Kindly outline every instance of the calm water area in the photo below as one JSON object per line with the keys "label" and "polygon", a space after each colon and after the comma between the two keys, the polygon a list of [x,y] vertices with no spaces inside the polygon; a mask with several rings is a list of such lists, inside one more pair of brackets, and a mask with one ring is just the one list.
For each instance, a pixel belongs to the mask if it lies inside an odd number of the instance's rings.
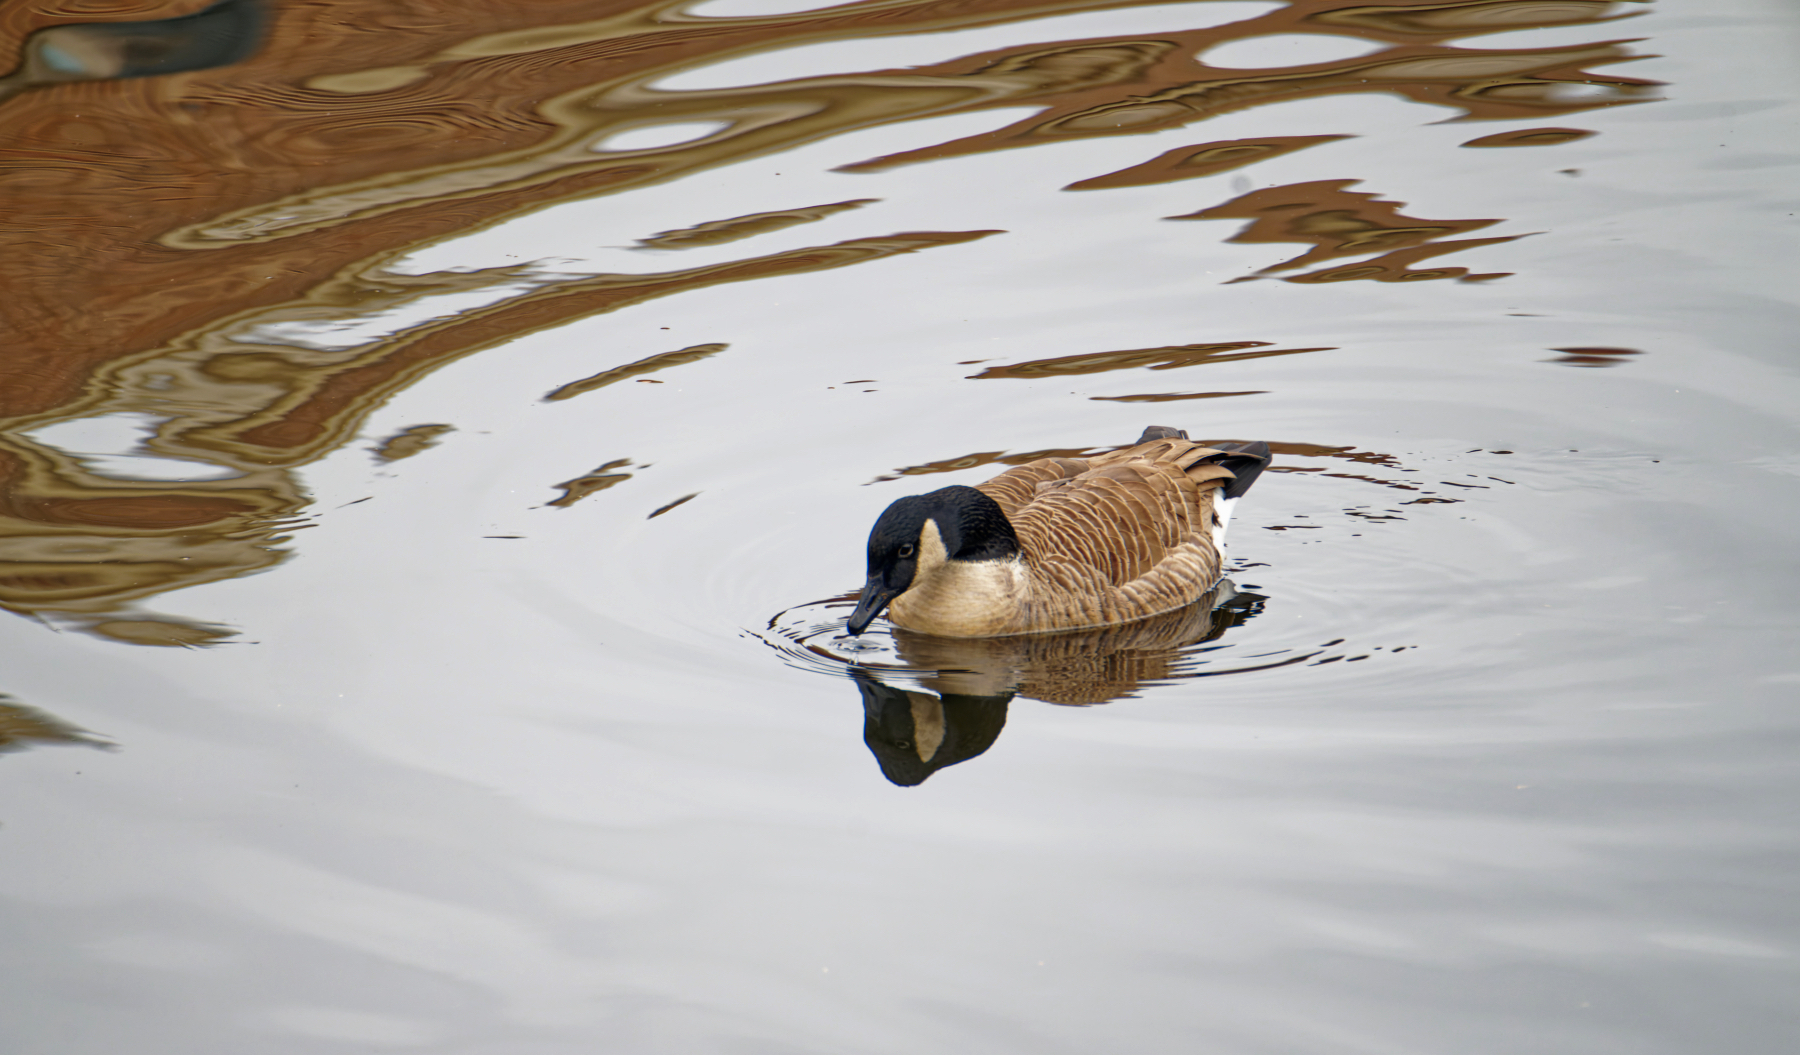
{"label": "calm water area", "polygon": [[[1047,0],[379,2],[375,0],[21,0],[0,11],[0,290],[0,607],[0,1051],[13,1055],[578,1054],[1784,1055],[1800,1049],[1800,267],[1800,7],[1783,0],[1214,0],[1145,4]],[[872,521],[892,501],[1035,459],[1123,447],[1150,424],[1271,445],[1276,461],[1237,508],[1222,588],[1153,626],[983,643],[845,630]]]}

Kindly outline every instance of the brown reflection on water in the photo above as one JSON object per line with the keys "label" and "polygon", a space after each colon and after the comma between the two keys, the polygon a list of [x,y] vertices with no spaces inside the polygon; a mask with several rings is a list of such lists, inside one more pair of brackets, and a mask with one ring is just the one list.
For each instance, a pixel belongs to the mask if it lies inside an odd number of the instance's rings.
{"label": "brown reflection on water", "polygon": [[[1642,101],[1652,83],[1588,70],[1634,57],[1615,41],[1543,49],[1465,50],[1441,42],[1495,30],[1604,21],[1606,4],[1503,0],[1400,6],[1309,0],[1233,25],[1140,37],[1023,43],[934,65],[699,91],[657,90],[656,79],[695,65],[802,43],[989,25],[1117,5],[1057,0],[879,0],[782,15],[716,19],[686,14],[677,0],[597,7],[591,0],[539,0],[527,8],[418,0],[403,11],[355,0],[317,0],[306,5],[125,0],[95,5],[29,0],[0,6],[0,55],[14,56],[5,107],[8,216],[0,262],[13,334],[0,408],[0,605],[138,643],[200,645],[229,633],[209,624],[129,614],[129,604],[160,592],[273,567],[306,499],[291,471],[353,439],[371,409],[443,364],[548,326],[705,286],[844,266],[987,236],[991,231],[897,233],[655,274],[561,276],[527,265],[411,276],[391,269],[416,250],[552,203],[621,191],[855,130],[936,115],[1031,104],[1039,113],[1000,131],[850,166],[863,169],[1083,137],[1153,131],[1252,106],[1324,94],[1380,90],[1453,107],[1472,118],[1522,118]],[[228,478],[169,482],[108,476],[20,433],[58,422],[125,412],[156,419],[147,454],[216,465]],[[1192,56],[1226,41],[1295,31],[1349,35],[1390,45],[1357,60],[1248,72],[1210,68]],[[640,245],[664,249],[719,244],[857,207],[861,199],[713,221],[647,236]],[[383,316],[451,294],[486,294],[491,303],[349,342],[329,335],[350,324],[381,330]],[[1270,139],[1206,145],[1098,180],[1221,164]],[[647,149],[613,149],[619,132],[712,121],[696,139]],[[266,18],[202,40],[191,17],[250,12]],[[618,481],[599,469],[565,485],[561,504]],[[414,432],[380,447],[386,458],[415,454],[433,437]],[[1427,275],[1388,258],[1370,263],[1407,278]],[[1416,255],[1446,251],[1442,245],[1397,248]]]}
{"label": "brown reflection on water", "polygon": [[[1252,223],[1227,241],[1242,243],[1308,243],[1314,247],[1299,256],[1262,268],[1257,275],[1308,266],[1336,258],[1380,251],[1383,255],[1349,266],[1332,267],[1289,277],[1285,281],[1318,283],[1365,279],[1393,282],[1459,277],[1469,281],[1502,277],[1502,273],[1470,275],[1467,268],[1412,269],[1412,264],[1429,257],[1518,239],[1514,236],[1441,242],[1436,239],[1498,224],[1497,219],[1429,220],[1406,216],[1398,211],[1405,203],[1379,199],[1375,194],[1346,190],[1360,180],[1320,180],[1253,191],[1216,206],[1166,219],[1179,220],[1247,219]],[[1230,282],[1252,281],[1256,276],[1246,276]]]}
{"label": "brown reflection on water", "polygon": [[1593,347],[1570,347],[1550,349],[1562,353],[1559,358],[1543,361],[1588,368],[1603,368],[1621,365],[1629,361],[1627,357],[1645,354],[1640,350],[1621,348]]}
{"label": "brown reflection on water", "polygon": [[678,498],[659,507],[647,515],[646,519],[654,519],[667,513],[699,497],[700,492],[695,492]]}
{"label": "brown reflection on water", "polygon": [[[1215,363],[1334,350],[1328,347],[1288,349],[1270,348],[1270,342],[1240,341],[1127,350],[1066,356],[990,368],[970,377],[974,379],[1010,378],[1015,379],[1050,378],[1140,368],[1164,370]],[[1223,392],[1175,392],[1088,397],[1093,400],[1138,403],[1152,403],[1266,394],[1266,390]]]}
{"label": "brown reflection on water", "polygon": [[1176,148],[1138,165],[1068,185],[1064,190],[1092,190],[1147,185],[1213,175],[1294,152],[1312,146],[1353,137],[1344,135],[1310,135],[1306,136],[1283,136],[1221,141]]}
{"label": "brown reflection on water", "polygon": [[[1467,118],[1526,118],[1645,101],[1656,82],[1633,78],[1599,76],[1582,67],[1636,59],[1613,42],[1562,48],[1484,51],[1429,45],[1403,45],[1356,59],[1264,71],[1251,75],[1205,66],[1192,53],[1235,38],[1300,29],[1295,14],[1312,5],[1296,4],[1287,11],[1221,28],[1168,34],[1157,40],[1074,45],[1035,53],[987,54],[936,69],[966,77],[991,76],[1017,69],[1023,63],[1106,69],[1109,75],[1048,90],[1036,87],[993,102],[964,105],[966,111],[1025,101],[1048,104],[1046,111],[997,131],[845,166],[840,171],[870,171],[902,164],[1077,138],[1158,131],[1245,108],[1324,95],[1384,91],[1422,102],[1458,108]],[[1352,26],[1334,27],[1381,39],[1384,34]]]}
{"label": "brown reflection on water", "polygon": [[712,221],[681,229],[661,232],[638,241],[639,247],[674,250],[717,245],[824,219],[830,216],[874,203],[879,199],[856,199],[847,201],[804,208],[757,213],[718,221]]}
{"label": "brown reflection on water", "polygon": [[1460,144],[1465,147],[1487,148],[1554,145],[1592,137],[1599,134],[1589,130],[1561,127],[1544,127],[1509,131],[1476,138]]}
{"label": "brown reflection on water", "polygon": [[611,488],[631,478],[633,474],[616,471],[630,465],[630,458],[619,458],[605,463],[581,476],[554,486],[564,492],[561,496],[545,504],[552,507],[568,508],[591,494]]}
{"label": "brown reflection on water", "polygon": [[1255,341],[1239,341],[1183,345],[1072,355],[989,368],[975,375],[970,375],[971,379],[1030,379],[1090,374],[1126,369],[1167,370],[1190,366],[1334,350],[1329,347],[1286,349],[1270,349],[1271,342]]}
{"label": "brown reflection on water", "polygon": [[442,424],[426,424],[406,428],[385,440],[373,452],[377,459],[390,462],[414,456],[435,445],[439,437],[455,430],[453,425]]}
{"label": "brown reflection on water", "polygon": [[22,749],[40,743],[59,743],[111,748],[111,742],[38,709],[20,703],[6,694],[0,694],[0,753]]}
{"label": "brown reflection on water", "polygon": [[544,396],[544,401],[560,401],[605,387],[623,380],[708,358],[727,349],[730,345],[723,343],[707,343],[651,356],[561,386]]}
{"label": "brown reflection on water", "polygon": [[984,465],[995,464],[1014,466],[1045,458],[1084,458],[1120,448],[1114,446],[1084,448],[1057,448],[1015,453],[1002,451],[980,452],[896,469],[890,474],[878,476],[868,483],[888,482],[910,476],[959,471]]}
{"label": "brown reflection on water", "polygon": [[1266,394],[1268,390],[1252,390],[1233,392],[1171,393],[1160,393],[1112,396],[1096,396],[1088,398],[1098,401],[1111,401],[1137,403],[1152,403]]}
{"label": "brown reflection on water", "polygon": [[1397,35],[1443,36],[1610,21],[1635,15],[1635,11],[1608,18],[1608,10],[1616,5],[1608,0],[1461,0],[1457,2],[1380,5],[1344,4],[1309,16],[1307,20],[1318,26],[1361,26]]}
{"label": "brown reflection on water", "polygon": [[[1471,51],[1419,42],[1506,28],[1600,20],[1600,6],[1502,2],[1441,5],[1440,17],[1406,20],[1339,0],[1302,1],[1248,22],[1158,36],[1013,47],[932,66],[705,91],[657,91],[649,83],[687,65],[777,46],[908,30],[948,29],[1093,8],[1094,4],[979,0],[954,5],[888,0],[772,17],[713,19],[682,15],[674,2],[623,6],[595,21],[591,2],[544,0],[525,15],[506,7],[457,8],[454,18],[392,20],[377,9],[345,0],[325,7],[276,7],[266,47],[238,65],[160,78],[54,84],[7,100],[13,204],[33,251],[5,256],[4,271],[31,280],[39,298],[21,355],[64,366],[10,392],[0,412],[38,411],[76,394],[86,365],[159,345],[234,314],[301,300],[339,275],[370,276],[379,258],[560,200],[609,193],[874,124],[1030,102],[1050,109],[1002,131],[868,163],[875,166],[1081,136],[1124,134],[1187,123],[1218,112],[1322,93],[1390,90],[1487,118],[1570,112],[1640,100],[1650,82],[1598,75],[1581,68],[1633,57],[1612,42],[1543,50]],[[1377,56],[1245,76],[1194,61],[1195,51],[1232,40],[1301,29],[1397,43]],[[693,141],[648,150],[594,150],[616,131],[712,120],[727,127]],[[0,24],[0,49],[58,17],[54,8],[11,5],[43,13]],[[155,209],[127,208],[147,185],[161,188]],[[108,282],[94,281],[96,258],[105,258]],[[56,238],[35,236],[53,221]]]}
{"label": "brown reflection on water", "polygon": [[[1087,458],[1123,448],[1118,445],[1102,445],[1093,447],[1048,449],[1013,453],[1003,451],[981,452],[900,468],[874,479],[870,483],[889,482],[907,477],[959,471],[991,464],[1015,466],[1046,458]],[[1349,446],[1334,446],[1295,442],[1267,441],[1272,453],[1295,456],[1337,459],[1399,471],[1403,468],[1394,456],[1377,452],[1361,451]],[[1325,467],[1295,466],[1285,465],[1278,462],[1263,471],[1315,473],[1365,480],[1387,486],[1401,486],[1410,491],[1417,488],[1372,477],[1329,472]],[[1226,437],[1200,440],[1205,445],[1245,441]]]}

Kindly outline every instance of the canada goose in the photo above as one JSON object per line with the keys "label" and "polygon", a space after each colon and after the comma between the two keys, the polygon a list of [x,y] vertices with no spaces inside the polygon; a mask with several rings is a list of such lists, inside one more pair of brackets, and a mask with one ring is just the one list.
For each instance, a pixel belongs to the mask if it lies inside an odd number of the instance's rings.
{"label": "canada goose", "polygon": [[868,540],[868,579],[846,629],[858,636],[884,608],[895,626],[950,637],[991,637],[1122,624],[1176,609],[1197,600],[1221,578],[1221,552],[1232,505],[1250,486],[1271,458],[1266,443],[1204,445],[1191,442],[1183,431],[1152,425],[1132,447],[1087,459],[1047,458],[1016,467],[976,487],[954,486],[893,502],[878,519]]}

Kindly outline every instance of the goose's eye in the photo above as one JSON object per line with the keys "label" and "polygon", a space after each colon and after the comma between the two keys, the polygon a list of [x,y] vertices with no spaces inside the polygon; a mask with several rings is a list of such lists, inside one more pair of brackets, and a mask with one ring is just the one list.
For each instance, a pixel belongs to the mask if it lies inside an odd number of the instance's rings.
{"label": "goose's eye", "polygon": [[898,549],[897,553],[899,558],[904,559],[910,558],[914,555],[915,549],[914,545],[909,544],[902,544]]}

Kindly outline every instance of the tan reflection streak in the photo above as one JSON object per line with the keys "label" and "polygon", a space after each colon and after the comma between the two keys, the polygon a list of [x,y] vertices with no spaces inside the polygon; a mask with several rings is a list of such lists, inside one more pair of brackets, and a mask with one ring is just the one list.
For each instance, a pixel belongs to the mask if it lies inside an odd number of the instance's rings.
{"label": "tan reflection streak", "polygon": [[109,741],[38,709],[21,704],[8,694],[0,694],[0,752],[22,749],[34,743],[62,743],[101,747],[114,747]]}
{"label": "tan reflection streak", "polygon": [[443,424],[426,424],[406,428],[381,443],[374,452],[376,458],[390,462],[412,457],[435,445],[439,436],[454,431],[454,426]]}
{"label": "tan reflection streak", "polygon": [[1480,239],[1470,239],[1419,246],[1392,252],[1359,263],[1324,269],[1283,279],[1295,283],[1322,283],[1361,280],[1401,282],[1454,278],[1467,282],[1483,281],[1508,276],[1506,272],[1471,274],[1466,267],[1415,269],[1411,266],[1420,260],[1447,253],[1511,241],[1523,235]]}
{"label": "tan reflection streak", "polygon": [[1356,5],[1309,15],[1308,20],[1316,25],[1377,30],[1388,34],[1443,36],[1582,23],[1591,24],[1635,16],[1638,12],[1606,17],[1613,0],[1465,0],[1459,3],[1403,5]]}
{"label": "tan reflection streak", "polygon": [[1644,354],[1641,350],[1622,348],[1588,347],[1569,347],[1550,349],[1564,354],[1556,359],[1542,361],[1589,368],[1601,368],[1621,365],[1629,361],[1626,357]]}
{"label": "tan reflection streak", "polygon": [[546,503],[549,507],[568,508],[591,494],[610,488],[631,478],[632,474],[614,471],[630,464],[630,458],[621,458],[610,461],[579,477],[554,486],[564,492],[562,496]]}
{"label": "tan reflection streak", "polygon": [[655,519],[692,500],[698,496],[701,492],[696,492],[678,498],[658,508],[649,514],[645,519]]}
{"label": "tan reflection streak", "polygon": [[561,386],[545,396],[544,401],[560,401],[605,387],[622,380],[711,357],[727,349],[730,345],[723,343],[712,343],[693,346],[676,351],[655,355]]}
{"label": "tan reflection streak", "polygon": [[1009,454],[1003,451],[981,452],[894,470],[891,475],[878,476],[869,483],[889,482],[909,476],[958,471],[990,464],[1021,465],[1042,458],[1081,458],[1117,448],[1107,447],[1091,448],[1057,448]]}
{"label": "tan reflection streak", "polygon": [[1147,368],[1153,370],[1167,370],[1208,363],[1217,363],[1330,350],[1336,350],[1329,347],[1246,351],[1242,349],[1267,348],[1270,342],[1246,341],[1201,344],[1074,355],[990,368],[974,375],[970,379],[1011,378],[1024,379],[1091,374],[1124,369]]}
{"label": "tan reflection streak", "polygon": [[873,203],[879,199],[857,199],[848,201],[799,209],[765,212],[705,223],[686,228],[660,232],[651,237],[640,240],[638,244],[645,248],[674,250],[717,245],[824,219],[831,215]]}
{"label": "tan reflection streak", "polygon": [[1089,399],[1099,401],[1112,401],[1138,403],[1151,403],[1190,400],[1220,398],[1260,394],[1267,394],[1267,390],[1252,390],[1254,391],[1149,394],[1114,396],[1094,396]]}
{"label": "tan reflection streak", "polygon": [[1359,180],[1323,180],[1258,190],[1194,213],[1168,217],[1173,220],[1248,219],[1254,222],[1227,241],[1242,243],[1310,242],[1314,248],[1299,256],[1261,269],[1260,274],[1308,266],[1339,257],[1386,251],[1385,256],[1356,265],[1328,269],[1290,278],[1297,282],[1328,282],[1367,278],[1389,281],[1466,276],[1465,267],[1415,272],[1408,266],[1419,259],[1467,248],[1514,240],[1521,235],[1428,244],[1437,239],[1501,223],[1497,219],[1427,220],[1405,216],[1398,211],[1406,203],[1381,200],[1375,194],[1345,190]]}
{"label": "tan reflection streak", "polygon": [[1310,136],[1285,136],[1221,141],[1173,149],[1139,165],[1068,185],[1065,190],[1091,190],[1147,185],[1212,175],[1324,143],[1354,137],[1343,135],[1314,135]]}
{"label": "tan reflection streak", "polygon": [[1594,75],[1581,67],[1639,59],[1618,46],[1621,41],[1548,49],[1485,51],[1421,45],[1400,46],[1370,57],[1244,75],[1203,65],[1187,57],[1194,51],[1236,37],[1214,30],[1167,35],[1184,46],[1168,51],[1156,68],[1115,88],[1070,91],[1043,100],[1052,104],[1046,112],[992,132],[841,167],[838,171],[874,171],[898,165],[1032,145],[1046,138],[1085,137],[1159,131],[1235,110],[1321,95],[1387,90],[1417,101],[1461,109],[1465,118],[1497,119],[1558,114],[1645,101],[1654,81]]}
{"label": "tan reflection streak", "polygon": [[1480,137],[1463,143],[1463,147],[1509,147],[1553,145],[1592,137],[1598,133],[1592,131],[1572,128],[1548,127],[1517,130]]}

